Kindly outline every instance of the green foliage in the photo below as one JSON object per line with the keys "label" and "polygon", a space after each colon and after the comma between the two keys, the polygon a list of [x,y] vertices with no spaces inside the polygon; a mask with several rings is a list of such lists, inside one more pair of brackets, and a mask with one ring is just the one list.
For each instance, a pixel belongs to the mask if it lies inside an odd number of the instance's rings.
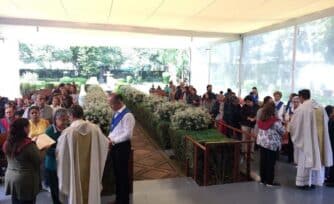
{"label": "green foliage", "polygon": [[[78,74],[85,77],[98,76],[103,68],[103,71],[110,71],[120,69],[123,64],[128,64],[132,71],[136,77],[143,77],[138,75],[139,71],[163,71],[168,72],[171,66],[176,68],[177,77],[182,78],[189,78],[189,54],[187,50],[169,49],[143,49],[135,48],[130,51],[122,52],[121,48],[117,47],[99,46],[101,47],[73,46],[66,48],[59,48],[49,45],[37,46],[29,44],[21,43],[19,44],[20,56],[20,60],[25,63],[35,63],[40,67],[54,69],[59,67],[54,67],[59,65],[54,63],[55,62],[71,63],[75,67]],[[166,83],[170,80],[166,74],[163,78],[164,82]],[[152,72],[151,80],[157,79],[154,72]],[[141,79],[134,79],[130,83],[143,81]]]}
{"label": "green foliage", "polygon": [[88,77],[97,75],[101,67],[111,70],[118,69],[125,62],[125,58],[122,54],[121,49],[117,47],[106,47],[108,46],[100,47],[84,47],[74,46],[67,49],[61,49],[50,45],[38,46],[34,46],[29,44],[21,43],[19,45],[20,56],[20,60],[25,63],[35,63],[43,68],[52,68],[50,63],[60,61],[64,63],[72,63],[73,65],[78,71],[80,75]]}
{"label": "green foliage", "polygon": [[131,58],[132,67],[138,70],[136,71],[143,70],[158,71],[162,71],[169,72],[171,67],[172,66],[176,68],[176,74],[179,79],[189,79],[190,67],[190,59],[188,50],[174,49],[146,49],[148,48],[143,49],[135,48],[133,56],[129,58]]}
{"label": "green foliage", "polygon": [[[190,136],[195,140],[203,144],[207,142],[218,142],[227,143],[233,141],[220,133],[215,129],[208,129],[195,131],[196,127],[191,130],[181,130],[185,128],[179,129],[174,129],[169,121],[164,120],[166,114],[161,115],[156,113],[160,112],[159,107],[167,107],[166,111],[170,105],[163,105],[165,104],[169,104],[169,102],[158,102],[159,100],[154,97],[143,95],[143,100],[135,100],[136,96],[142,96],[141,92],[138,91],[133,88],[126,86],[122,86],[119,88],[119,92],[123,95],[125,102],[130,109],[143,126],[158,143],[163,149],[172,148],[178,161],[183,165],[189,160],[190,168],[191,170],[193,168],[192,164],[196,158],[198,165],[199,178],[196,180],[202,180],[203,170],[203,153],[198,150],[198,157],[193,159],[193,146],[189,142],[186,148],[185,145],[185,136]],[[213,184],[232,182],[232,170],[234,162],[234,145],[226,144],[225,148],[212,147],[211,145],[209,163],[209,170],[210,174],[209,178],[209,182]],[[206,123],[205,121],[201,121],[201,118],[205,118],[205,114],[195,115],[186,111],[179,111],[179,113],[185,112],[184,117],[193,120],[189,123],[193,124],[193,121],[200,121],[197,125],[201,123]]]}
{"label": "green foliage", "polygon": [[31,48],[27,44],[23,43],[19,43],[20,56],[19,57],[22,62],[27,63],[31,63],[37,60],[33,58],[33,52]]}
{"label": "green foliage", "polygon": [[61,83],[74,83],[78,85],[81,85],[86,83],[87,79],[82,77],[73,78],[65,76],[66,77],[62,77],[59,81]]}
{"label": "green foliage", "polygon": [[168,84],[170,80],[171,75],[170,74],[169,72],[164,72],[162,75],[163,79],[163,83]]}
{"label": "green foliage", "polygon": [[55,86],[53,83],[48,83],[46,84],[45,85],[46,90],[47,89],[51,89],[51,90],[56,87]]}
{"label": "green foliage", "polygon": [[20,91],[22,95],[26,95],[35,91],[42,89],[52,89],[56,87],[56,85],[52,83],[48,83],[44,81],[38,81],[34,82],[24,82],[20,84]]}
{"label": "green foliage", "polygon": [[177,159],[183,163],[181,164],[185,164],[185,161],[188,161],[190,172],[191,175],[193,171],[193,162],[195,159],[197,160],[198,176],[195,180],[202,184],[203,179],[204,169],[204,155],[202,151],[198,150],[198,154],[197,158],[194,158],[194,149],[192,144],[188,142],[186,147],[184,137],[189,136],[195,140],[203,145],[208,142],[217,142],[226,143],[224,146],[210,146],[209,169],[209,184],[216,184],[229,183],[233,181],[233,177],[234,153],[234,146],[228,143],[235,140],[228,138],[220,133],[215,129],[210,129],[199,131],[194,131],[178,130],[170,129],[169,132],[171,139],[171,146],[175,153]]}
{"label": "green foliage", "polygon": [[159,142],[159,143],[163,149],[169,149],[170,147],[170,137],[168,133],[170,126],[170,122],[164,121],[159,120],[159,122],[157,122],[156,128],[156,132],[157,138]]}
{"label": "green foliage", "polygon": [[215,129],[211,129],[195,131],[187,130],[178,130],[171,128],[169,129],[169,133],[171,140],[171,146],[174,151],[175,155],[178,159],[180,161],[186,161],[186,151],[185,147],[184,138],[186,136],[190,136],[195,139],[195,140],[200,142],[211,141],[225,141],[229,140]]}
{"label": "green foliage", "polygon": [[[158,101],[159,102],[155,104],[151,104],[153,105],[157,108],[155,108],[155,113],[157,117],[161,120],[167,121],[169,122],[171,121],[171,117],[175,114],[176,111],[182,111],[186,109],[187,107],[187,105],[183,103],[179,102],[168,102],[162,103]],[[150,104],[149,101],[148,104]],[[161,98],[160,96],[159,98]],[[152,110],[154,110],[153,108]]]}
{"label": "green foliage", "polygon": [[106,70],[111,70],[118,69],[125,62],[125,58],[122,54],[121,49],[117,47],[113,48],[114,47],[104,47],[70,47],[72,54],[71,62],[78,70],[80,75],[88,77],[93,76],[97,76],[100,71],[100,68],[106,68]]}
{"label": "green foliage", "polygon": [[172,118],[173,125],[178,129],[190,129],[195,130],[208,128],[208,124],[211,123],[211,116],[203,110],[199,108],[191,107],[185,104],[177,102],[168,102],[165,98],[157,96],[149,96],[131,87],[127,86],[122,86],[118,89],[118,93],[122,94],[128,107],[133,111],[137,118],[149,132],[151,132],[153,136],[162,147],[166,148],[170,146],[170,141],[169,130],[171,126],[170,122]]}
{"label": "green foliage", "polygon": [[74,80],[75,84],[82,85],[86,83],[87,79],[82,77],[76,77],[78,78],[74,78]]}
{"label": "green foliage", "polygon": [[62,77],[59,81],[62,83],[72,83],[73,81],[74,80],[70,77],[64,76],[66,77]]}
{"label": "green foliage", "polygon": [[31,92],[37,90],[37,86],[35,84],[25,83],[21,83],[20,86],[20,91],[22,95],[26,95]]}

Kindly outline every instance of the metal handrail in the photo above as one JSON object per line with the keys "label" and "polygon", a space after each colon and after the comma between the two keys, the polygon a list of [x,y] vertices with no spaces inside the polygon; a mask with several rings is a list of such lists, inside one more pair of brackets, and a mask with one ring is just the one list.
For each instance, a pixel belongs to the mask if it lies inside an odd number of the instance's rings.
{"label": "metal handrail", "polygon": [[214,121],[216,124],[225,126],[225,127],[230,129],[233,130],[233,134],[235,134],[235,132],[242,133],[240,134],[244,134],[246,135],[248,140],[256,139],[256,135],[252,134],[253,133],[246,132],[234,127],[227,124],[220,120],[221,121]]}

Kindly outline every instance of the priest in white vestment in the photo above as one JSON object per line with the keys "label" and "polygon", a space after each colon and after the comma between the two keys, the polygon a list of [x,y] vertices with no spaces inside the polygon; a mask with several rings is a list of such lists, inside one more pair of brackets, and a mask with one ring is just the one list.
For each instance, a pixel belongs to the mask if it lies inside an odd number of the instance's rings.
{"label": "priest in white vestment", "polygon": [[298,153],[297,164],[296,186],[302,189],[308,189],[313,188],[316,186],[322,186],[324,182],[324,167],[328,167],[333,165],[333,159],[328,130],[328,117],[323,107],[313,100],[310,99],[310,91],[305,89],[300,91],[299,92],[299,97],[302,104],[297,109],[291,119],[290,128],[291,138]]}
{"label": "priest in white vestment", "polygon": [[57,161],[57,171],[59,182],[59,193],[60,199],[63,203],[74,204],[101,204],[102,179],[104,167],[108,152],[109,141],[105,135],[103,134],[98,126],[90,122],[83,120],[83,109],[78,105],[74,105],[69,112],[70,119],[72,122],[70,126],[62,132],[62,134],[58,139],[58,143],[56,151]]}

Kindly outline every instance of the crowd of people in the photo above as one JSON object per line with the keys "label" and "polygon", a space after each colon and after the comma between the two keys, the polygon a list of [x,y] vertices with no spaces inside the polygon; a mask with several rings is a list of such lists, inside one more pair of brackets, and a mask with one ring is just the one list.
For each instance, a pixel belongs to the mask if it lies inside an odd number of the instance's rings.
{"label": "crowd of people", "polygon": [[[158,91],[160,95],[165,95],[171,101],[177,101],[196,106],[201,106],[206,109],[212,116],[212,120],[221,121],[227,125],[241,130],[241,134],[226,128],[221,130],[226,136],[243,141],[248,141],[252,139],[255,141],[250,147],[250,159],[254,159],[254,150],[260,150],[260,171],[261,183],[270,186],[275,186],[280,185],[274,179],[276,161],[283,145],[288,157],[288,162],[296,164],[297,166],[296,186],[301,189],[308,190],[313,189],[317,186],[322,186],[325,181],[327,186],[334,186],[334,180],[333,156],[334,140],[334,115],[333,106],[329,105],[324,108],[311,97],[310,90],[305,89],[290,95],[286,105],[282,100],[282,93],[279,91],[275,91],[272,96],[267,96],[260,100],[257,88],[253,87],[249,94],[242,99],[238,98],[234,92],[230,89],[224,94],[222,90],[219,94],[212,93],[212,85],[207,85],[207,91],[202,97],[198,96],[196,90],[193,86],[188,86],[182,83],[176,87],[171,81],[163,90],[155,90],[153,86],[149,93],[154,94]],[[247,158],[247,151],[248,145],[242,145],[241,149],[242,159]]]}
{"label": "crowd of people", "polygon": [[[111,120],[109,135],[105,136],[97,125],[85,120],[83,108],[78,103],[78,96],[75,84],[60,84],[55,90],[42,90],[11,102],[6,97],[0,97],[0,134],[2,145],[0,158],[1,162],[1,180],[4,181],[5,195],[11,195],[13,204],[25,204],[36,203],[36,196],[42,191],[50,191],[53,203],[80,203],[84,204],[101,203],[100,196],[102,189],[101,185],[105,162],[112,160],[116,184],[116,202],[120,204],[128,204],[130,191],[128,168],[131,146],[130,141],[135,123],[134,117],[124,104],[120,95],[116,94],[109,94],[108,101],[115,114]],[[48,146],[38,146],[45,143],[45,136],[55,142]]]}
{"label": "crowd of people", "polygon": [[[110,130],[108,136],[103,135],[99,127],[85,120],[83,109],[78,103],[78,96],[75,84],[61,84],[56,89],[41,91],[11,102],[6,97],[0,97],[0,140],[3,144],[0,153],[1,174],[5,179],[5,193],[12,196],[12,203],[35,203],[37,194],[44,188],[50,190],[53,203],[100,203],[101,183],[104,168],[106,161],[112,160],[116,182],[116,204],[128,204],[130,191],[128,166],[131,148],[131,139],[135,122],[134,116],[122,101],[122,96],[117,94],[110,94],[108,98],[109,103],[114,113],[111,119]],[[329,105],[324,108],[312,98],[310,90],[304,89],[290,95],[289,100],[286,105],[281,100],[283,94],[279,91],[275,91],[272,96],[267,96],[261,101],[256,87],[242,100],[229,88],[226,93],[215,94],[212,90],[212,85],[207,85],[207,90],[202,97],[197,95],[196,89],[183,83],[177,86],[171,82],[164,89],[151,87],[150,93],[169,98],[170,101],[179,101],[196,107],[201,106],[211,114],[213,120],[220,121],[230,126],[241,130],[241,134],[227,129],[221,130],[226,136],[243,141],[256,140],[251,146],[243,145],[241,149],[242,157],[253,156],[257,149],[260,153],[260,182],[267,186],[275,186],[279,185],[275,180],[275,164],[282,145],[286,143],[289,162],[297,164],[296,187],[305,190],[309,190],[322,185],[334,186],[333,150],[334,146],[334,107]],[[50,146],[41,148],[36,145],[43,134],[56,142]],[[4,166],[4,160],[9,164]]]}

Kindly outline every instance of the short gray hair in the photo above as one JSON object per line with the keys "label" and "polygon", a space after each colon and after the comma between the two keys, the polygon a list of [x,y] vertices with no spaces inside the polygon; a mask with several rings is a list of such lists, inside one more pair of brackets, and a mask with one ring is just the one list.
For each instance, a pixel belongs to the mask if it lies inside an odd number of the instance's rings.
{"label": "short gray hair", "polygon": [[55,123],[57,118],[59,117],[66,116],[68,115],[68,111],[67,110],[63,108],[60,108],[56,110],[53,117],[53,122]]}

